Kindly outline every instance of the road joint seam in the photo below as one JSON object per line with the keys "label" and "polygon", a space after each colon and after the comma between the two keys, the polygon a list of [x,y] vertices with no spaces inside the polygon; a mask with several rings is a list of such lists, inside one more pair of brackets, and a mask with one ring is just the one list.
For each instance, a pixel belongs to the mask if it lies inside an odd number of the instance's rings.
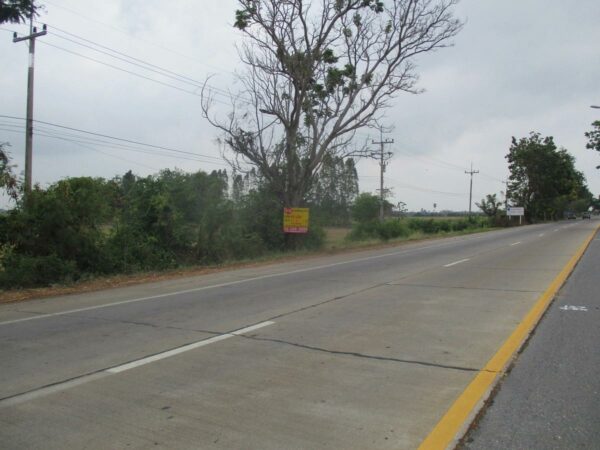
{"label": "road joint seam", "polygon": [[57,381],[49,384],[5,397],[0,399],[0,408],[11,406],[74,387],[111,375],[117,374],[151,363],[220,341],[234,337],[247,337],[244,333],[250,332],[276,323],[271,321],[265,321],[198,341],[186,344],[125,363],[94,371],[64,380]]}

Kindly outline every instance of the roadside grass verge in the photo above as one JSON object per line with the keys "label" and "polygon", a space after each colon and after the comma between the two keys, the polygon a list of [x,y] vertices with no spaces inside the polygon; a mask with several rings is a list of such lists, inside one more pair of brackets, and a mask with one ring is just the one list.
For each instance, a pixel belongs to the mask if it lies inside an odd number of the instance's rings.
{"label": "roadside grass verge", "polygon": [[9,303],[41,298],[75,294],[135,285],[211,274],[227,270],[241,269],[328,255],[340,254],[347,252],[400,246],[412,242],[438,239],[490,231],[496,228],[469,228],[458,231],[442,231],[434,233],[425,233],[419,230],[414,230],[406,236],[384,239],[369,237],[359,240],[350,240],[352,228],[346,227],[329,227],[325,229],[326,236],[323,248],[319,250],[302,250],[287,252],[277,252],[267,253],[258,257],[228,261],[224,261],[220,264],[187,266],[169,270],[107,276],[90,276],[68,284],[57,284],[47,287],[4,290],[0,292],[0,303]]}

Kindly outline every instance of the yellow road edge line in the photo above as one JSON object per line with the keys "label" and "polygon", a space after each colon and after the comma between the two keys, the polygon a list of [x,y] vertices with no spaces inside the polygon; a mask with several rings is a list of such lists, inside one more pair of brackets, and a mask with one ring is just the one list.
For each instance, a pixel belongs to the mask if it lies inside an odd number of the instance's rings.
{"label": "yellow road edge line", "polygon": [[545,292],[541,295],[532,308],[496,353],[480,371],[455,401],[418,448],[418,450],[441,450],[455,447],[458,442],[466,432],[475,416],[489,396],[496,383],[535,327],[557,293],[569,276],[583,255],[599,229],[599,224],[579,248],[552,282]]}

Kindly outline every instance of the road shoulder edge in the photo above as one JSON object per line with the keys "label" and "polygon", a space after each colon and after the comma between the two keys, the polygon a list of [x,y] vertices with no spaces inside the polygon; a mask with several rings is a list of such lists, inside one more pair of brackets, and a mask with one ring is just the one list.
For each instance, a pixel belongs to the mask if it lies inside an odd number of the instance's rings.
{"label": "road shoulder edge", "polygon": [[512,361],[536,327],[556,295],[568,278],[600,229],[599,224],[590,234],[536,302],[516,328],[492,357],[458,397],[428,435],[419,446],[417,450],[430,450],[451,449],[455,447],[465,434]]}

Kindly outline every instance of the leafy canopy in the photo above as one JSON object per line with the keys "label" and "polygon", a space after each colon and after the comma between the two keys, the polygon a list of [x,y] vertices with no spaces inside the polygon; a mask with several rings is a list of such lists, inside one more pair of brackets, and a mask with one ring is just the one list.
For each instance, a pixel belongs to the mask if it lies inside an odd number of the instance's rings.
{"label": "leafy canopy", "polygon": [[0,0],[0,24],[7,22],[12,23],[23,23],[32,16],[35,17],[39,15],[38,10],[42,7],[37,4],[35,0]]}
{"label": "leafy canopy", "polygon": [[[589,140],[586,145],[586,148],[598,151],[600,152],[600,120],[592,122],[592,127],[593,127],[591,131],[585,133],[585,137]],[[597,168],[600,168],[598,165]]]}
{"label": "leafy canopy", "polygon": [[531,220],[557,219],[572,201],[590,196],[583,174],[575,168],[574,157],[563,148],[558,149],[551,136],[543,137],[538,133],[532,132],[528,137],[518,140],[513,137],[511,146],[507,157],[510,173],[507,195],[513,205],[525,207],[526,217]]}

